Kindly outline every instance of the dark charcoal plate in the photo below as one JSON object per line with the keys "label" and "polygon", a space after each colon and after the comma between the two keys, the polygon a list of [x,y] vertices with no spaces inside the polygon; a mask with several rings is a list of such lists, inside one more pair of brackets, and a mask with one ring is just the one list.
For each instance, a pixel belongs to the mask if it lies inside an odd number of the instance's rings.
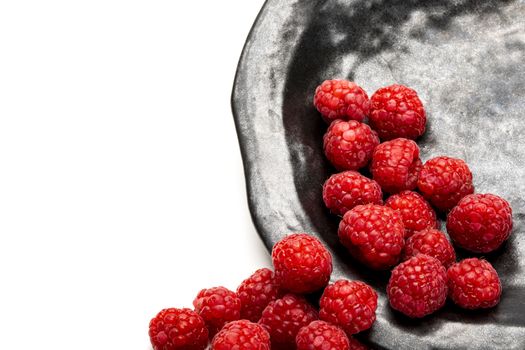
{"label": "dark charcoal plate", "polygon": [[[367,281],[379,291],[380,297],[376,322],[371,330],[359,336],[375,348],[408,349],[525,349],[525,238],[524,234],[525,196],[525,1],[469,0],[442,1],[382,0],[330,1],[268,0],[260,13],[248,39],[239,64],[233,94],[233,108],[246,174],[250,209],[257,229],[268,248],[290,231],[305,231],[315,234],[328,244],[335,258],[334,280],[342,277]],[[369,270],[355,262],[337,242],[338,219],[324,209],[321,198],[321,185],[333,170],[324,158],[322,150],[322,135],[327,127],[312,106],[313,90],[323,79],[341,77],[357,81],[371,94],[379,87],[396,82],[415,88],[424,102],[429,116],[428,132],[419,142],[424,160],[441,154],[464,158],[473,170],[476,191],[499,194],[509,200],[514,208],[515,228],[511,238],[502,248],[486,257],[500,273],[504,289],[501,303],[495,309],[473,312],[460,310],[450,304],[432,316],[419,320],[409,320],[391,310],[385,297],[385,287],[389,274]]]}

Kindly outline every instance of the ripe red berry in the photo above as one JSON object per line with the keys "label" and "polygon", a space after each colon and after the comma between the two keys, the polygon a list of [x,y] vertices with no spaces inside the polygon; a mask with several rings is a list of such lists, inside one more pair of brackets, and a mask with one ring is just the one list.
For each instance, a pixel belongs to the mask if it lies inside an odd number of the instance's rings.
{"label": "ripe red berry", "polygon": [[236,293],[233,292],[223,287],[215,287],[208,289],[204,289],[199,292],[193,303],[196,312],[203,318],[207,325],[210,336],[215,335],[226,323],[240,319],[241,302]]}
{"label": "ripe red berry", "polygon": [[297,233],[285,237],[274,246],[272,252],[272,259],[275,271],[275,276],[276,280],[283,289],[295,293],[301,294],[313,292],[323,288],[328,284],[332,270],[332,259],[331,255],[324,245],[316,238],[306,233]]}
{"label": "ripe red berry", "polygon": [[343,329],[347,335],[352,335],[370,328],[376,319],[377,298],[377,294],[371,287],[364,283],[359,281],[338,280],[334,283],[326,287],[320,299],[320,311],[319,315],[321,320],[331,323]]}
{"label": "ripe red berry", "polygon": [[161,310],[150,322],[149,327],[149,336],[153,349],[158,350],[203,350],[207,347],[208,341],[208,331],[202,318],[195,312],[186,308],[182,309],[172,308]]}
{"label": "ripe red berry", "polygon": [[241,301],[241,318],[256,322],[260,319],[262,312],[267,305],[272,301],[276,300],[281,295],[281,291],[272,271],[266,268],[263,268],[258,270],[248,278],[243,281],[239,286],[236,293]]}
{"label": "ripe red berry", "polygon": [[443,156],[428,160],[423,166],[420,173],[418,181],[418,188],[425,198],[438,209],[442,211],[447,211],[451,209],[465,196],[474,192],[474,187],[472,181],[472,174],[466,163],[460,159],[452,158]]}
{"label": "ripe red berry", "polygon": [[404,228],[400,214],[389,207],[371,204],[357,206],[345,214],[339,226],[338,234],[341,242],[349,251],[354,257],[373,269],[386,269],[396,264],[399,260],[404,243]]}
{"label": "ripe red berry", "polygon": [[411,236],[416,232],[428,229],[438,228],[438,223],[435,212],[427,201],[418,193],[411,191],[403,191],[388,198],[384,205],[400,212],[405,229],[405,239]]}
{"label": "ripe red berry", "polygon": [[470,258],[461,261],[451,266],[447,271],[449,292],[450,297],[458,306],[468,309],[489,308],[494,306],[499,303],[502,290],[501,282],[497,273],[490,263],[485,260],[474,258]]}
{"label": "ripe red berry", "polygon": [[253,323],[247,320],[238,320],[226,324],[218,334],[213,338],[212,345],[212,350],[271,350],[270,336],[266,329],[257,323]]}
{"label": "ripe red berry", "polygon": [[446,267],[448,267],[455,262],[456,256],[454,249],[444,233],[436,229],[427,229],[416,233],[406,240],[403,252],[403,261],[419,254],[424,254],[436,258]]}
{"label": "ripe red berry", "polygon": [[344,80],[326,80],[316,88],[314,99],[314,105],[326,121],[330,122],[336,119],[355,120],[362,122],[364,118],[368,115],[370,102],[368,96],[364,90],[355,83]]}
{"label": "ripe red berry", "polygon": [[387,286],[387,293],[391,307],[412,318],[421,318],[438,310],[445,304],[447,293],[447,280],[446,271],[443,265],[435,258],[426,255],[420,254],[400,264],[394,268]]}
{"label": "ripe red berry", "polygon": [[417,186],[417,182],[422,163],[419,157],[419,148],[414,141],[401,138],[382,143],[376,147],[373,153],[371,164],[371,172],[373,177],[379,184],[384,191],[390,193],[396,193],[405,190],[412,190]]}
{"label": "ripe red berry", "polygon": [[379,139],[374,131],[367,125],[353,120],[349,121],[335,120],[329,127],[323,139],[324,143],[324,151],[327,158],[332,163],[334,167],[340,170],[356,170],[366,166],[370,160],[374,149],[379,143]]}
{"label": "ripe red berry", "polygon": [[273,348],[292,349],[295,345],[295,339],[300,329],[305,326],[318,319],[318,313],[304,298],[291,294],[287,294],[282,298],[271,302],[265,309],[259,322],[269,332]]}
{"label": "ripe red berry", "polygon": [[350,343],[348,338],[342,329],[323,321],[315,321],[306,326],[301,328],[296,337],[297,350],[350,350]]}
{"label": "ripe red berry", "polygon": [[458,204],[449,214],[447,220],[447,230],[452,240],[459,246],[470,251],[480,253],[488,253],[500,247],[503,242],[507,240],[512,230],[513,225],[512,216],[512,209],[507,201],[498,196],[490,194],[473,194],[464,197]]}
{"label": "ripe red berry", "polygon": [[371,103],[369,121],[372,128],[378,132],[379,137],[383,140],[389,140],[401,137],[409,139],[416,139],[425,132],[426,116],[422,103],[414,90],[402,85],[397,84],[378,89],[371,98]]}
{"label": "ripe red berry", "polygon": [[324,184],[323,189],[323,199],[326,206],[333,213],[337,215],[343,215],[349,210],[358,205],[373,203],[374,204],[383,204],[381,187],[373,180],[369,179],[355,171],[345,171],[331,176]]}

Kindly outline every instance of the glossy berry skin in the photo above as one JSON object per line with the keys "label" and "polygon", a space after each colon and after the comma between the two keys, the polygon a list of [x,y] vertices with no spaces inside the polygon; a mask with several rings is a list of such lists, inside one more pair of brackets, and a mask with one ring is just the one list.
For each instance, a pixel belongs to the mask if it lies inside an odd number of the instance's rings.
{"label": "glossy berry skin", "polygon": [[381,187],[373,180],[369,179],[355,171],[345,171],[331,176],[324,184],[323,189],[323,200],[327,208],[333,213],[337,215],[343,215],[349,210],[358,205],[369,204],[383,204]]}
{"label": "glossy berry skin", "polygon": [[304,298],[293,294],[287,294],[282,298],[271,302],[265,309],[259,322],[270,334],[272,344],[272,348],[285,349],[293,349],[295,345],[295,339],[300,329],[305,326],[318,319],[318,314],[314,307],[309,304]]}
{"label": "glossy berry skin", "polygon": [[296,337],[296,349],[299,350],[350,350],[350,342],[344,331],[338,327],[323,321],[315,321],[300,329]]}
{"label": "glossy berry skin", "polygon": [[462,308],[471,309],[488,308],[493,307],[499,303],[502,290],[501,283],[498,274],[491,264],[485,260],[474,258],[469,258],[461,261],[451,266],[447,272],[448,279],[449,295],[453,302]]}
{"label": "glossy berry skin", "polygon": [[405,261],[394,268],[387,286],[387,293],[390,304],[392,308],[412,318],[420,318],[430,314],[441,308],[445,303],[447,295],[447,280],[446,271],[443,265],[435,258],[425,255],[420,254]]}
{"label": "glossy berry skin", "polygon": [[214,335],[228,322],[240,319],[241,302],[236,293],[223,287],[216,287],[208,289],[204,289],[199,292],[193,303],[195,310],[204,320],[208,328],[211,337]]}
{"label": "glossy berry skin", "polygon": [[319,315],[321,320],[328,322],[337,326],[344,330],[349,336],[370,328],[376,319],[377,295],[374,289],[362,282],[358,281],[339,280],[325,288],[320,300],[320,310]]}
{"label": "glossy berry skin", "polygon": [[357,206],[345,214],[339,225],[338,234],[341,242],[355,258],[371,268],[376,269],[386,269],[396,264],[399,260],[404,243],[404,227],[400,213],[388,207],[371,204]]}
{"label": "glossy berry skin", "polygon": [[426,114],[422,104],[416,92],[412,89],[402,85],[395,84],[380,89],[375,92],[371,98],[371,104],[369,122],[372,128],[377,131],[381,140],[389,140],[399,138],[415,139],[422,135],[425,131],[426,123]]}
{"label": "glossy berry skin", "polygon": [[262,312],[267,305],[281,296],[281,291],[272,271],[266,268],[263,268],[258,270],[248,278],[243,281],[239,286],[236,293],[241,301],[241,318],[256,322],[260,319]]}
{"label": "glossy berry skin", "polygon": [[266,329],[257,323],[253,323],[247,320],[238,320],[226,324],[217,335],[213,338],[211,350],[271,350],[270,336]]}
{"label": "glossy berry skin", "polygon": [[411,236],[416,232],[428,229],[433,229],[438,228],[438,223],[435,212],[428,202],[418,193],[411,191],[404,191],[397,194],[390,196],[385,203],[385,205],[400,212],[405,229],[405,239]]}
{"label": "glossy berry skin", "polygon": [[512,216],[512,210],[509,203],[505,200],[498,196],[490,194],[473,194],[464,197],[458,204],[449,214],[447,218],[447,230],[452,240],[459,246],[470,251],[478,253],[488,253],[500,247],[503,242],[507,240],[512,230],[513,225]]}
{"label": "glossy berry skin", "polygon": [[274,245],[272,252],[272,259],[275,271],[275,279],[282,289],[295,293],[301,294],[314,292],[324,287],[328,284],[332,270],[332,259],[331,255],[324,245],[316,238],[306,233],[295,233],[287,236]]}
{"label": "glossy berry skin", "polygon": [[169,308],[161,311],[150,321],[149,328],[149,335],[152,346],[154,350],[203,350],[207,347],[208,341],[208,331],[204,321],[194,310],[186,309]]}
{"label": "glossy berry skin", "polygon": [[368,96],[364,90],[355,83],[344,80],[339,80],[327,80],[317,87],[314,96],[314,105],[326,121],[330,122],[336,119],[351,120],[362,122],[369,112],[370,103]]}
{"label": "glossy berry skin", "polygon": [[418,189],[427,200],[438,209],[445,212],[451,209],[465,196],[474,192],[474,187],[472,181],[472,174],[466,163],[460,159],[442,156],[428,160],[423,166],[420,173],[418,181]]}
{"label": "glossy berry skin", "polygon": [[381,187],[385,192],[392,193],[396,193],[405,190],[412,190],[417,186],[417,182],[422,163],[419,157],[419,148],[414,141],[401,138],[382,143],[376,147],[373,154],[370,168],[373,178]]}
{"label": "glossy berry skin", "polygon": [[379,145],[379,139],[374,131],[367,125],[353,120],[349,121],[335,120],[329,127],[323,138],[324,148],[325,155],[335,168],[339,170],[357,170],[366,166],[369,162],[376,146]]}
{"label": "glossy berry skin", "polygon": [[444,233],[436,229],[427,229],[416,233],[406,240],[402,260],[406,260],[419,254],[424,254],[438,259],[445,267],[448,267],[456,261],[456,255],[454,249]]}

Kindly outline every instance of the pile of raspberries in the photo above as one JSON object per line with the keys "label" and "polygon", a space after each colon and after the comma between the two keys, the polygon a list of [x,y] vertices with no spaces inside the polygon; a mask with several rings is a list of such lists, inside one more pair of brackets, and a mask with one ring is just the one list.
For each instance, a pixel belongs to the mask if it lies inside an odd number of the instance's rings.
{"label": "pile of raspberries", "polygon": [[[329,80],[322,83],[315,91],[314,105],[330,125],[324,137],[324,153],[339,173],[332,175],[323,185],[323,201],[333,214],[342,216],[338,231],[340,241],[354,258],[372,270],[392,270],[386,293],[392,308],[411,318],[421,318],[441,309],[448,297],[460,307],[467,309],[491,308],[499,302],[502,290],[498,274],[488,261],[474,257],[457,262],[454,248],[446,234],[441,231],[435,210],[447,216],[446,229],[455,245],[473,253],[487,253],[499,248],[508,238],[512,230],[512,211],[508,202],[494,194],[475,194],[470,170],[464,160],[442,156],[422,162],[415,140],[424,133],[426,124],[425,110],[415,91],[402,85],[394,85],[379,89],[370,99],[364,90],[353,82],[342,80]],[[276,243],[272,251],[273,270],[262,268],[241,283],[235,291],[222,287],[203,289],[197,295],[193,303],[194,308],[170,308],[162,310],[149,323],[149,336],[154,350],[204,350],[210,345],[213,350],[363,350],[368,348],[352,336],[372,327],[376,317],[377,291],[362,281],[340,279],[329,283],[332,272],[332,256],[322,242],[308,233],[292,233]],[[317,305],[311,303],[314,295],[321,295]]]}

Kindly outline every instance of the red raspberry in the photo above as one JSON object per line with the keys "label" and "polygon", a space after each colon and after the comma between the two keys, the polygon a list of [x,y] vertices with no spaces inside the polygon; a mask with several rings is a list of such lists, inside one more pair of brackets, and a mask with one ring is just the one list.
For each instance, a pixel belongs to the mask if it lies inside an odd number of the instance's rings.
{"label": "red raspberry", "polygon": [[158,350],[175,350],[179,349],[190,350],[203,350],[207,347],[208,341],[208,331],[202,318],[195,312],[186,308],[182,309],[172,308],[161,310],[150,322],[149,327],[149,336],[153,349]]}
{"label": "red raspberry", "polygon": [[469,258],[461,261],[451,266],[447,272],[449,292],[450,298],[460,307],[468,309],[489,308],[499,304],[502,288],[498,274],[489,262],[476,258]]}
{"label": "red raspberry", "polygon": [[379,139],[374,131],[367,125],[353,120],[349,121],[335,120],[329,127],[323,139],[324,143],[324,152],[329,161],[339,170],[357,170],[367,165],[371,158],[374,149],[379,143]]}
{"label": "red raspberry", "polygon": [[423,166],[420,173],[418,181],[418,187],[423,196],[433,204],[438,209],[442,211],[447,211],[453,208],[459,201],[463,197],[474,192],[472,180],[472,174],[467,165],[463,160],[443,156],[428,160]]}
{"label": "red raspberry", "polygon": [[213,338],[212,345],[212,350],[269,350],[271,349],[269,333],[261,325],[245,320],[240,320],[231,322],[225,325],[219,333]]}
{"label": "red raspberry", "polygon": [[326,206],[333,213],[337,215],[342,215],[357,205],[370,204],[368,203],[379,204],[383,204],[381,187],[373,180],[369,179],[355,171],[346,171],[331,176],[324,184],[323,189],[323,199]]}
{"label": "red raspberry", "polygon": [[435,258],[420,254],[400,264],[394,268],[387,286],[387,292],[391,307],[412,318],[418,318],[423,317],[436,311],[442,307],[445,303],[447,294],[447,280],[446,271],[443,265]]}
{"label": "red raspberry", "polygon": [[225,324],[231,321],[240,319],[241,302],[236,293],[233,292],[223,287],[215,287],[208,289],[204,289],[199,292],[193,303],[195,310],[205,321],[211,336],[215,335]]}
{"label": "red raspberry", "polygon": [[338,232],[341,243],[345,246],[354,257],[370,267],[374,269],[386,269],[396,264],[399,260],[404,243],[404,228],[400,214],[391,208],[372,204],[357,206],[346,213],[340,223]]}
{"label": "red raspberry", "polygon": [[355,334],[370,328],[376,319],[377,298],[377,294],[371,287],[364,283],[359,281],[339,280],[325,288],[320,300],[320,311],[319,315],[321,320],[331,323],[340,327],[349,335]]}
{"label": "red raspberry", "polygon": [[403,255],[403,261],[419,254],[424,254],[436,258],[446,267],[447,267],[454,263],[456,258],[455,252],[451,244],[444,233],[436,229],[427,229],[416,233],[406,240]]}
{"label": "red raspberry", "polygon": [[385,205],[400,212],[405,229],[405,239],[411,236],[416,232],[426,229],[438,228],[438,222],[436,218],[436,214],[428,202],[418,193],[411,191],[404,191],[388,198]]}
{"label": "red raspberry", "polygon": [[364,118],[368,115],[370,104],[368,96],[364,90],[355,83],[344,80],[326,80],[316,89],[314,97],[314,104],[317,109],[322,115],[326,122],[330,122],[336,119],[355,120],[362,122]]}
{"label": "red raspberry", "polygon": [[272,348],[278,348],[289,349],[294,347],[296,336],[300,329],[305,326],[318,319],[318,313],[304,298],[291,294],[287,294],[283,298],[275,300],[268,305],[263,312],[259,323],[268,330],[271,338]]}
{"label": "red raspberry", "polygon": [[272,259],[275,270],[275,276],[276,280],[282,288],[291,292],[302,294],[316,291],[323,288],[328,284],[332,269],[332,259],[331,255],[325,247],[317,238],[305,233],[297,233],[285,237],[274,246],[272,252]]}
{"label": "red raspberry", "polygon": [[269,269],[263,268],[258,270],[247,279],[240,284],[237,290],[237,294],[241,302],[241,318],[256,322],[260,319],[262,312],[267,305],[281,296],[280,288],[274,277],[274,273]]}
{"label": "red raspberry", "polygon": [[371,103],[369,121],[372,128],[378,132],[379,136],[382,140],[389,140],[401,137],[409,139],[415,139],[422,135],[425,131],[426,117],[425,111],[416,91],[405,86],[395,84],[380,89],[375,92],[371,98]]}
{"label": "red raspberry", "polygon": [[478,253],[488,253],[500,247],[503,242],[507,240],[512,230],[513,225],[512,216],[512,209],[507,201],[498,196],[490,194],[473,194],[464,197],[458,204],[449,214],[447,218],[447,230],[452,240],[459,246],[470,251]]}
{"label": "red raspberry", "polygon": [[400,138],[385,142],[376,147],[373,153],[371,165],[371,172],[373,177],[385,192],[394,193],[405,190],[413,190],[417,185],[417,181],[422,165],[419,155],[419,149],[417,145],[414,141]]}
{"label": "red raspberry", "polygon": [[300,329],[296,337],[297,350],[324,350],[328,349],[333,350],[350,350],[350,344],[348,338],[343,330],[333,325],[323,321],[315,321]]}

